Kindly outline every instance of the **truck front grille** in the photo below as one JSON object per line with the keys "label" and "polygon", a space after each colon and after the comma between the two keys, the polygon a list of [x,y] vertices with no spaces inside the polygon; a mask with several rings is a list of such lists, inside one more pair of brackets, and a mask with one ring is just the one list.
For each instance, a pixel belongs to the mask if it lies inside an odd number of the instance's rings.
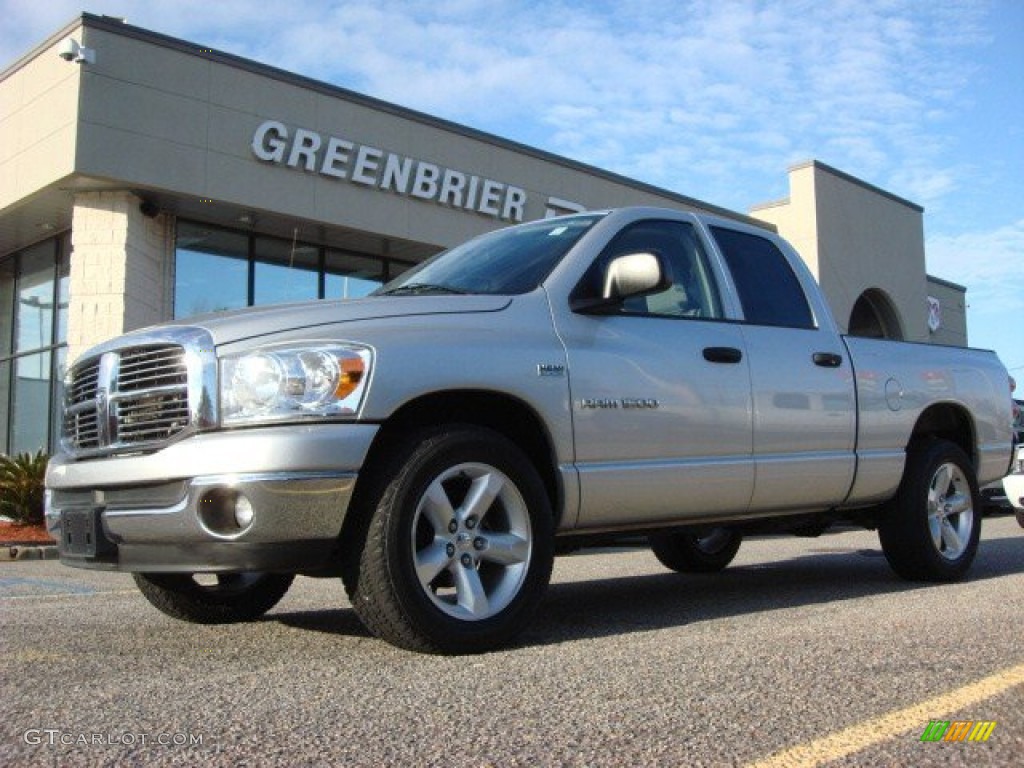
{"label": "truck front grille", "polygon": [[[137,451],[157,447],[197,426],[197,419],[205,425],[210,421],[210,398],[208,390],[208,373],[216,368],[211,344],[196,344],[191,341],[196,334],[191,332],[179,343],[164,340],[135,344],[89,356],[73,366],[66,381],[63,422],[63,448],[71,454],[81,456]],[[124,343],[132,343],[129,336]],[[190,366],[190,352],[194,359]]]}

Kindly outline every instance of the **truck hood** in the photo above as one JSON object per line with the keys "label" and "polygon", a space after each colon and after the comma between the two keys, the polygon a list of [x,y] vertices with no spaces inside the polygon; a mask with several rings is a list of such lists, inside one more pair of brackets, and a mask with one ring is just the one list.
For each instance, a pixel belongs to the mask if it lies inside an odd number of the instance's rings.
{"label": "truck hood", "polygon": [[180,325],[204,328],[211,333],[216,345],[235,342],[278,332],[298,330],[331,324],[399,317],[413,318],[428,315],[497,312],[507,308],[512,300],[509,296],[465,295],[372,297],[363,299],[330,300],[266,306],[205,315],[190,318]]}

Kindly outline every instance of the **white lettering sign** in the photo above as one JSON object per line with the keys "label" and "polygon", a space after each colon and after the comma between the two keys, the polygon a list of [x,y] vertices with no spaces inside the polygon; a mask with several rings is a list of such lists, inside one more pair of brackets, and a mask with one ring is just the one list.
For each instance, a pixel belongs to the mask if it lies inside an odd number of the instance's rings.
{"label": "white lettering sign", "polygon": [[[266,120],[258,126],[252,138],[251,147],[253,154],[262,161],[386,191],[427,201],[451,208],[475,212],[489,217],[515,222],[523,222],[528,195],[524,189],[498,180],[477,176],[455,169],[445,168],[418,158],[405,156],[366,144],[360,144],[335,136],[327,136],[302,128],[291,129],[280,121]],[[583,210],[583,206],[551,197],[547,205],[548,215],[554,209]]]}

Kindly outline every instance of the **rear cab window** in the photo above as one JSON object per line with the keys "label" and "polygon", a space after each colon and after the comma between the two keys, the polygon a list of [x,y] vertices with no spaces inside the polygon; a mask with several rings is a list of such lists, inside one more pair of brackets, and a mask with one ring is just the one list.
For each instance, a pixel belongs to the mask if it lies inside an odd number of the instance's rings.
{"label": "rear cab window", "polygon": [[711,231],[731,273],[739,297],[746,322],[757,325],[811,329],[816,327],[812,311],[798,279],[785,256],[771,240],[752,234],[723,227],[711,227]]}

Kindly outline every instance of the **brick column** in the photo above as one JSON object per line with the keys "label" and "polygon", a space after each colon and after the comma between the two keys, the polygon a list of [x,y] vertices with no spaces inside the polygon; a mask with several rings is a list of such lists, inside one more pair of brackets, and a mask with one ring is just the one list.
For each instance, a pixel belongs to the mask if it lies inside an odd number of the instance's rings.
{"label": "brick column", "polygon": [[120,334],[169,319],[171,314],[173,251],[173,217],[164,213],[151,218],[142,214],[139,208],[141,201],[135,194],[123,191],[94,191],[75,194],[72,224],[72,251],[70,267],[70,301],[68,327],[68,359],[72,362],[89,347]]}

